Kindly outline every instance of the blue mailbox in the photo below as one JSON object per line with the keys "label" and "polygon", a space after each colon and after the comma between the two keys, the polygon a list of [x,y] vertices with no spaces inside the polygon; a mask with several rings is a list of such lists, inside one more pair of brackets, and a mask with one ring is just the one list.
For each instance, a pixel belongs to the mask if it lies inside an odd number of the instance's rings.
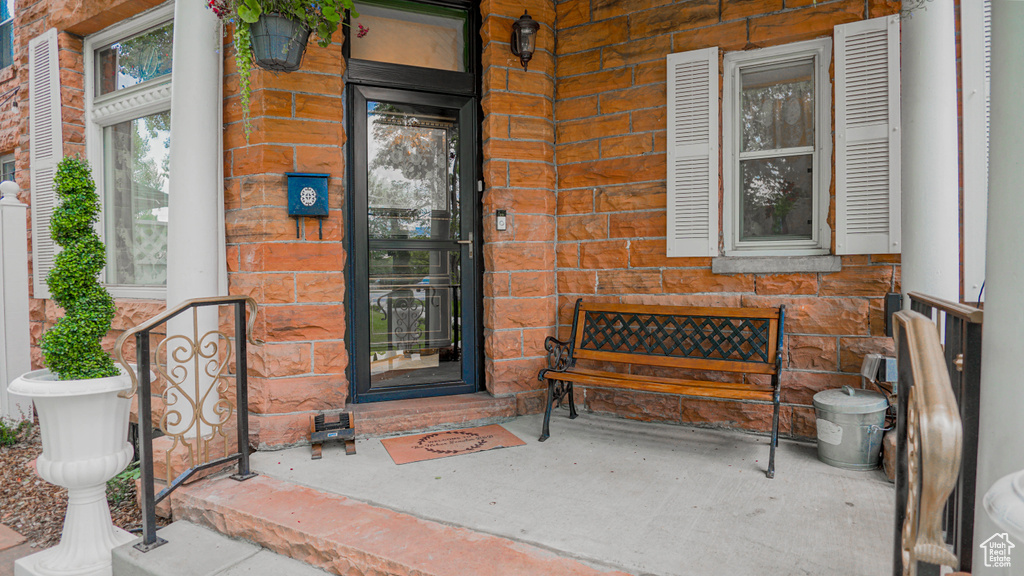
{"label": "blue mailbox", "polygon": [[[286,174],[288,181],[288,212],[290,216],[303,217],[309,216],[318,218],[320,222],[320,236],[322,240],[322,218],[328,217],[328,184],[329,174],[311,173],[298,173],[290,172]],[[297,220],[297,238],[300,234],[298,218]]]}

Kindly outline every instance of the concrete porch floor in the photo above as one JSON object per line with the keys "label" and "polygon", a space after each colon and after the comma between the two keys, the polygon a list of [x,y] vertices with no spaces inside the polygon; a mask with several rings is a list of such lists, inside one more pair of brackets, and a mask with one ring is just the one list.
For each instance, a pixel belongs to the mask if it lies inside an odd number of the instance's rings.
{"label": "concrete porch floor", "polygon": [[765,478],[769,439],[744,433],[641,422],[589,414],[569,422],[564,411],[555,411],[550,440],[538,443],[541,416],[520,417],[502,424],[528,444],[524,446],[395,466],[378,438],[359,440],[357,456],[345,456],[341,446],[325,446],[323,460],[312,461],[308,446],[253,454],[253,469],[265,475],[431,521],[526,543],[602,568],[647,575],[794,574],[869,575],[889,573],[891,567],[894,491],[880,471],[856,472],[834,468],[817,461],[815,445],[783,440],[778,448],[775,480]]}

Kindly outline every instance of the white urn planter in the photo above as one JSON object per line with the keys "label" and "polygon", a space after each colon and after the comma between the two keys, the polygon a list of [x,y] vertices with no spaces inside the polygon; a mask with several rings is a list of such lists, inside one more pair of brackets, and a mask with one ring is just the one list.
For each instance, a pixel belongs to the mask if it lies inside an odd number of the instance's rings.
{"label": "white urn planter", "polygon": [[19,560],[15,564],[15,576],[109,576],[111,572],[111,549],[135,539],[131,534],[113,525],[105,495],[106,482],[125,468],[132,459],[133,447],[126,441],[131,399],[119,398],[118,394],[131,388],[130,378],[126,375],[85,380],[59,380],[47,370],[36,370],[15,379],[8,388],[9,393],[33,399],[39,419],[43,451],[36,461],[37,472],[45,481],[68,488],[68,505],[60,544]]}

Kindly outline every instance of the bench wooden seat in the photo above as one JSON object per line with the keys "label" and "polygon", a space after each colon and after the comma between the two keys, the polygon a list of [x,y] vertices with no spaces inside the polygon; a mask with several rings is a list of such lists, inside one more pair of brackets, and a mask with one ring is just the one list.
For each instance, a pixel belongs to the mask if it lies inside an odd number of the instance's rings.
{"label": "bench wooden seat", "polygon": [[[570,420],[577,417],[573,393],[573,384],[599,388],[635,390],[706,398],[771,402],[774,409],[767,477],[774,477],[774,457],[778,439],[781,364],[784,334],[784,306],[772,308],[680,307],[668,306],[588,303],[580,299],[576,303],[570,340],[566,342],[550,337],[545,341],[550,367],[540,371],[537,378],[548,383],[547,404],[540,441],[548,440],[552,406],[564,399],[569,402]],[[741,383],[629,373],[630,366],[646,366],[699,372],[728,372],[744,375]],[[611,363],[618,371],[576,366],[578,360]],[[770,375],[770,387],[752,381],[749,375]]]}

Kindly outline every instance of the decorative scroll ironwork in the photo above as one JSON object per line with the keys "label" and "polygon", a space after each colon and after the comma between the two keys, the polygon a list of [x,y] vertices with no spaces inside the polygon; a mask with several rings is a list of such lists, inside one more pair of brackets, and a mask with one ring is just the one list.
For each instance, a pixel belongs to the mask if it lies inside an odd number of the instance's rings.
{"label": "decorative scroll ironwork", "polygon": [[[424,318],[425,307],[424,302],[417,298],[411,290],[395,290],[379,298],[377,304],[387,321],[388,339],[388,349],[407,350],[414,350],[420,348],[420,342],[422,334],[422,322]],[[381,302],[386,301],[386,305]]]}
{"label": "decorative scroll ironwork", "polygon": [[226,396],[233,377],[226,374],[232,355],[232,344],[227,334],[219,330],[212,330],[200,336],[198,332],[199,321],[197,308],[192,308],[192,335],[173,334],[160,341],[156,348],[153,369],[167,383],[161,398],[166,408],[159,422],[159,428],[164,435],[173,439],[173,443],[165,452],[166,482],[169,486],[172,481],[172,454],[180,445],[186,450],[189,469],[210,462],[213,442],[222,443],[224,455],[230,453],[229,445],[230,437],[225,427],[235,410],[235,404]]}
{"label": "decorative scroll ironwork", "polygon": [[671,357],[682,357],[765,363],[769,362],[770,319],[703,316],[681,316],[594,311],[586,311],[580,348],[587,350]]}
{"label": "decorative scroll ironwork", "polygon": [[[132,380],[132,389],[121,395],[127,399],[138,393],[139,437],[143,538],[135,547],[145,553],[166,542],[156,536],[155,510],[158,503],[198,472],[238,461],[238,472],[231,478],[245,480],[254,476],[249,467],[248,438],[247,360],[246,343],[258,345],[263,343],[253,338],[253,329],[257,308],[256,302],[247,296],[227,296],[189,300],[122,334],[115,344],[115,356]],[[159,419],[159,429],[174,440],[166,452],[167,486],[155,495],[153,449],[151,369],[167,384],[161,396],[165,404],[165,412]],[[211,307],[215,313],[222,304],[234,307],[234,339],[218,329],[199,334],[198,308]],[[192,336],[173,333],[157,344],[155,362],[151,364],[151,336],[171,319],[191,310]],[[171,455],[180,445],[185,447],[189,468],[172,479]],[[135,340],[137,368],[125,361],[123,346],[131,337]],[[231,452],[227,427],[233,414],[235,416],[236,450]],[[223,441],[224,455],[216,458],[212,447]],[[235,375],[227,374],[233,355],[236,360]],[[233,402],[229,396],[231,379],[235,385]]]}
{"label": "decorative scroll ironwork", "polygon": [[917,576],[919,562],[957,567],[957,556],[947,548],[943,532],[944,507],[957,482],[962,456],[962,425],[937,333],[930,319],[917,312],[901,311],[896,314],[899,361],[899,392],[900,404],[897,422],[898,445],[897,512],[904,516],[897,538],[902,575]]}
{"label": "decorative scroll ironwork", "polygon": [[[547,352],[548,368],[553,371],[564,371],[572,366],[571,347],[569,343],[563,342],[550,336],[545,339],[544,345]],[[543,376],[538,376],[539,380],[543,381]]]}

